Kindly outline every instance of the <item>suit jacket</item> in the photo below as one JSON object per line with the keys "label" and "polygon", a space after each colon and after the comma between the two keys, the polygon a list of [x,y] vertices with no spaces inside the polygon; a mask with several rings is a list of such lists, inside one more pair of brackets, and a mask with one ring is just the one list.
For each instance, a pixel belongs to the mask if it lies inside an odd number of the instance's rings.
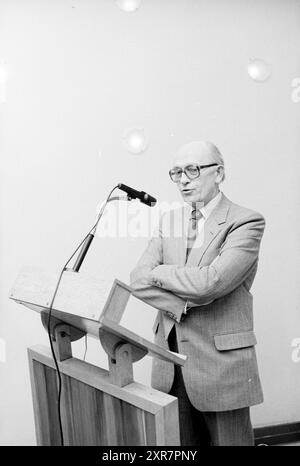
{"label": "suit jacket", "polygon": [[[233,203],[223,193],[221,199],[204,224],[204,242],[199,248],[196,241],[186,263],[186,250],[188,215],[189,211],[184,207],[167,212],[162,216],[158,232],[150,241],[145,251],[131,275],[131,285],[135,296],[157,308],[159,312],[154,325],[155,342],[168,349],[167,335],[172,325],[175,325],[179,352],[187,355],[187,360],[182,370],[186,391],[191,402],[199,411],[226,411],[262,403],[263,397],[255,351],[256,339],[253,329],[252,295],[250,291],[257,269],[259,250],[265,224],[263,216],[256,212]],[[174,376],[174,368],[173,364],[154,358],[152,369],[152,387],[168,393],[171,388]],[[166,311],[178,317],[179,323],[167,317]],[[190,308],[185,316],[182,315],[187,300]]]}

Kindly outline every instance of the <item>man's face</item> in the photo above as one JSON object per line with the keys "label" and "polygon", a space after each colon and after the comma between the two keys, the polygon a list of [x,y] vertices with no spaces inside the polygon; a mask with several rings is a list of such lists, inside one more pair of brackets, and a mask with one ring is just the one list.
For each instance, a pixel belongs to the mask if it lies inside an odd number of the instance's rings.
{"label": "man's face", "polygon": [[[206,204],[218,194],[219,190],[219,184],[221,180],[220,167],[216,166],[205,168],[200,169],[200,176],[195,179],[189,179],[183,172],[180,181],[176,183],[184,201],[191,205],[191,204],[196,203]],[[179,149],[173,161],[173,168],[184,168],[190,165],[208,165],[216,162],[206,148],[200,144],[188,144]]]}

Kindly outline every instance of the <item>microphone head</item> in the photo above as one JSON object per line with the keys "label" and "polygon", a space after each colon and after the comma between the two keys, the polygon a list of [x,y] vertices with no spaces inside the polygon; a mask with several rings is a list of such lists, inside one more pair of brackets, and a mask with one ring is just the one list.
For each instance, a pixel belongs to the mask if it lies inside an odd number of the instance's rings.
{"label": "microphone head", "polygon": [[137,190],[125,185],[121,183],[120,182],[117,186],[119,189],[127,193],[131,200],[132,199],[138,199],[143,203],[151,207],[155,205],[157,201],[155,198],[148,194],[143,191],[137,191]]}
{"label": "microphone head", "polygon": [[142,191],[141,194],[143,194],[143,198],[142,202],[151,207],[153,207],[157,202],[156,198],[155,198],[148,194]]}

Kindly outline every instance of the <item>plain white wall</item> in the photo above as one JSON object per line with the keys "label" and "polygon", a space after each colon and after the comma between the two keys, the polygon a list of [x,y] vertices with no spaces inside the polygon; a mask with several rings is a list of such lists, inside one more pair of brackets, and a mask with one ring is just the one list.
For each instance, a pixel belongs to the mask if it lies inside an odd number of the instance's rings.
{"label": "plain white wall", "polygon": [[[115,183],[122,182],[150,192],[161,201],[178,201],[179,197],[167,174],[170,156],[181,143],[196,139],[209,139],[217,144],[225,157],[227,177],[222,189],[233,201],[260,211],[266,216],[267,226],[262,245],[259,271],[253,287],[258,356],[266,402],[252,409],[254,425],[261,425],[296,421],[300,420],[300,363],[292,360],[293,340],[300,337],[299,290],[297,279],[299,272],[299,126],[300,104],[292,100],[292,80],[299,76],[300,2],[296,0],[144,0],[135,14],[122,12],[113,0],[0,0],[0,59],[8,68],[7,99],[0,107],[1,191],[1,315],[0,338],[6,349],[6,362],[0,362],[0,444],[35,444],[33,417],[26,348],[38,343],[48,343],[38,315],[8,300],[9,290],[24,263],[51,270],[62,265],[94,221],[97,204],[104,198]],[[95,239],[82,270],[92,274],[108,273],[128,282],[130,272],[147,243],[147,237],[134,238],[122,237]],[[122,141],[123,132],[130,127],[144,128],[149,140],[149,147],[143,154],[133,155],[127,152]],[[258,57],[272,65],[272,76],[264,83],[253,82],[246,73],[248,60]],[[104,365],[105,357],[96,341],[89,341],[88,360]],[[139,363],[136,372],[138,380],[149,382],[150,358]],[[83,356],[84,341],[75,344],[75,354]],[[135,302],[131,308],[133,323],[139,308]]]}

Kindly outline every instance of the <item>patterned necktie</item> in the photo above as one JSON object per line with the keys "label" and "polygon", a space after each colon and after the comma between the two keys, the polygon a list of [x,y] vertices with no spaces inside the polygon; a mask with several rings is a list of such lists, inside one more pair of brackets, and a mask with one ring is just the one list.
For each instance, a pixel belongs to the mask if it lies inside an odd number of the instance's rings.
{"label": "patterned necktie", "polygon": [[187,259],[193,246],[197,236],[198,228],[198,223],[199,219],[203,216],[200,210],[192,210],[191,215],[189,221],[187,239],[187,252],[186,259]]}

